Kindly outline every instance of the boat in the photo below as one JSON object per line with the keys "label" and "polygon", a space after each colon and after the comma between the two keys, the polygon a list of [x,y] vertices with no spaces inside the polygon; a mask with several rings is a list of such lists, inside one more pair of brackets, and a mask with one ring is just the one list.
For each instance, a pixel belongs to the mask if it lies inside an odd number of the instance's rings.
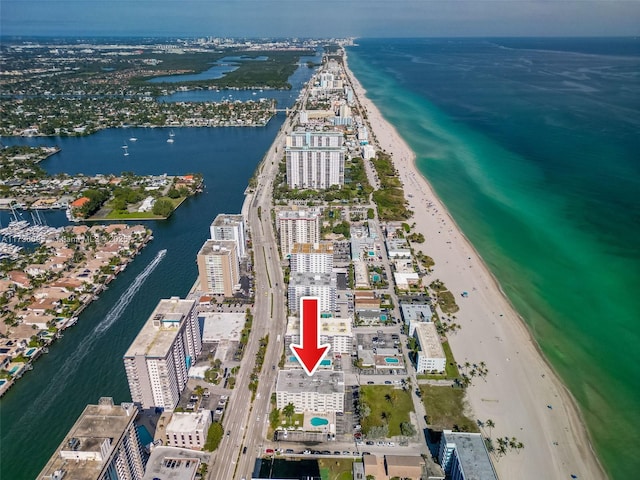
{"label": "boat", "polygon": [[167,143],[174,143],[174,138],[175,134],[172,129],[169,133],[169,138],[167,139]]}
{"label": "boat", "polygon": [[175,135],[175,134],[172,129],[169,134],[169,137],[174,137]]}
{"label": "boat", "polygon": [[168,138],[167,141],[167,143],[174,143],[174,139],[172,138]]}
{"label": "boat", "polygon": [[130,136],[129,141],[134,142],[136,142],[138,139],[135,137],[131,137]]}

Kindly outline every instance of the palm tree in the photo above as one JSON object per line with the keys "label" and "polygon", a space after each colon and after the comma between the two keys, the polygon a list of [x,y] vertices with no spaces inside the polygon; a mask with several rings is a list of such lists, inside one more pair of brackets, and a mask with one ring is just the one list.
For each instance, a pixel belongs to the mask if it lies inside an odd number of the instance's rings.
{"label": "palm tree", "polygon": [[290,423],[293,416],[295,412],[295,407],[293,403],[288,403],[282,410],[282,412],[289,422]]}
{"label": "palm tree", "polygon": [[493,420],[491,419],[487,419],[485,423],[486,427],[489,428],[489,437],[491,437],[491,429],[495,427],[495,424]]}

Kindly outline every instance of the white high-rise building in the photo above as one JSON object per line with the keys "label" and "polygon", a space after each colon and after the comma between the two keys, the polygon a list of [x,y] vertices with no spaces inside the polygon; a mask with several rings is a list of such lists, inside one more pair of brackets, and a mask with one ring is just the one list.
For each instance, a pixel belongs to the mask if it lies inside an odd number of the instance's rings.
{"label": "white high-rise building", "polygon": [[285,258],[292,253],[294,243],[319,243],[321,235],[320,211],[311,209],[307,210],[294,208],[290,210],[281,210],[278,214],[278,226],[280,238],[280,244],[282,257]]}
{"label": "white high-rise building", "polygon": [[319,243],[298,243],[294,244],[290,259],[291,273],[331,273],[333,269],[333,243],[329,242],[323,242]]}
{"label": "white high-rise building", "polygon": [[223,295],[227,297],[232,297],[237,284],[239,283],[239,265],[236,242],[231,240],[225,241],[207,240],[203,245],[197,255],[197,260],[200,285],[200,289],[205,292],[218,295]]}
{"label": "white high-rise building", "polygon": [[303,273],[291,273],[288,291],[288,300],[289,310],[294,313],[299,311],[300,298],[308,296],[317,297],[319,300],[319,310],[322,312],[334,312],[336,308],[337,280],[335,275],[331,274]]}
{"label": "white high-rise building", "polygon": [[244,217],[239,214],[235,215],[231,214],[218,214],[210,226],[211,239],[219,241],[234,241],[237,246],[237,255],[239,259],[246,255],[246,238]]}
{"label": "white high-rise building", "polygon": [[287,183],[290,188],[303,188],[324,189],[334,185],[344,185],[345,152],[344,139],[342,132],[308,132],[293,132],[287,139],[287,144],[285,152],[286,158]]}
{"label": "white high-rise building", "polygon": [[160,407],[170,411],[174,409],[187,382],[189,369],[201,351],[202,346],[195,306],[197,301],[173,298],[161,300],[125,354],[124,359],[125,369],[133,401],[140,404],[145,408]]}
{"label": "white high-rise building", "polygon": [[281,410],[290,402],[294,405],[296,413],[310,412],[327,413],[344,411],[345,384],[344,379],[344,372],[316,371],[313,377],[309,377],[301,368],[300,370],[279,370],[276,388],[276,407]]}
{"label": "white high-rise building", "polygon": [[138,436],[134,421],[138,413],[136,406],[130,402],[115,406],[111,397],[102,397],[97,405],[87,405],[56,451],[36,478],[40,480],[68,479],[99,480],[141,480],[144,475],[146,458]]}
{"label": "white high-rise building", "polygon": [[446,358],[435,324],[431,322],[424,322],[415,325],[414,336],[417,340],[419,345],[419,350],[416,362],[416,369],[417,373],[422,373],[435,371],[440,372],[444,371],[446,366]]}

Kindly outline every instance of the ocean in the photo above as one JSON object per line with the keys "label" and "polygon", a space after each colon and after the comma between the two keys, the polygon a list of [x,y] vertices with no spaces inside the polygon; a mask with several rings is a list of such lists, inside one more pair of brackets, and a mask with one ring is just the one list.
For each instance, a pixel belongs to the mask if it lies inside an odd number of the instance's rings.
{"label": "ocean", "polygon": [[543,352],[579,404],[596,451],[611,479],[634,478],[640,466],[637,449],[640,421],[640,304],[637,292],[640,287],[640,97],[640,39],[362,39],[348,51],[350,67],[380,110],[417,154],[417,165],[501,284],[504,291],[525,320]]}

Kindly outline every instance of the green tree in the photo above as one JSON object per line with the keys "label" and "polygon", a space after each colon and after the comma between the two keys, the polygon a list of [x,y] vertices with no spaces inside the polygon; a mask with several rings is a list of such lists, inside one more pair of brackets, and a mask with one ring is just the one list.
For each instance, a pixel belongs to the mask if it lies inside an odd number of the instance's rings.
{"label": "green tree", "polygon": [[154,204],[152,211],[153,214],[159,216],[168,217],[172,213],[173,209],[173,204],[170,199],[164,198],[159,198]]}
{"label": "green tree", "polygon": [[217,449],[220,442],[223,437],[224,431],[222,426],[219,422],[215,422],[211,424],[211,425],[207,434],[207,439],[205,443],[204,450],[211,452]]}
{"label": "green tree", "polygon": [[373,208],[369,208],[367,212],[367,218],[370,219],[374,219],[375,215],[374,209]]}
{"label": "green tree", "polygon": [[416,434],[416,430],[413,424],[409,422],[403,422],[400,424],[400,428],[402,435],[409,437],[411,437],[415,435]]}
{"label": "green tree", "polygon": [[288,420],[290,423],[295,411],[295,407],[293,403],[288,403],[282,410],[282,412]]}

